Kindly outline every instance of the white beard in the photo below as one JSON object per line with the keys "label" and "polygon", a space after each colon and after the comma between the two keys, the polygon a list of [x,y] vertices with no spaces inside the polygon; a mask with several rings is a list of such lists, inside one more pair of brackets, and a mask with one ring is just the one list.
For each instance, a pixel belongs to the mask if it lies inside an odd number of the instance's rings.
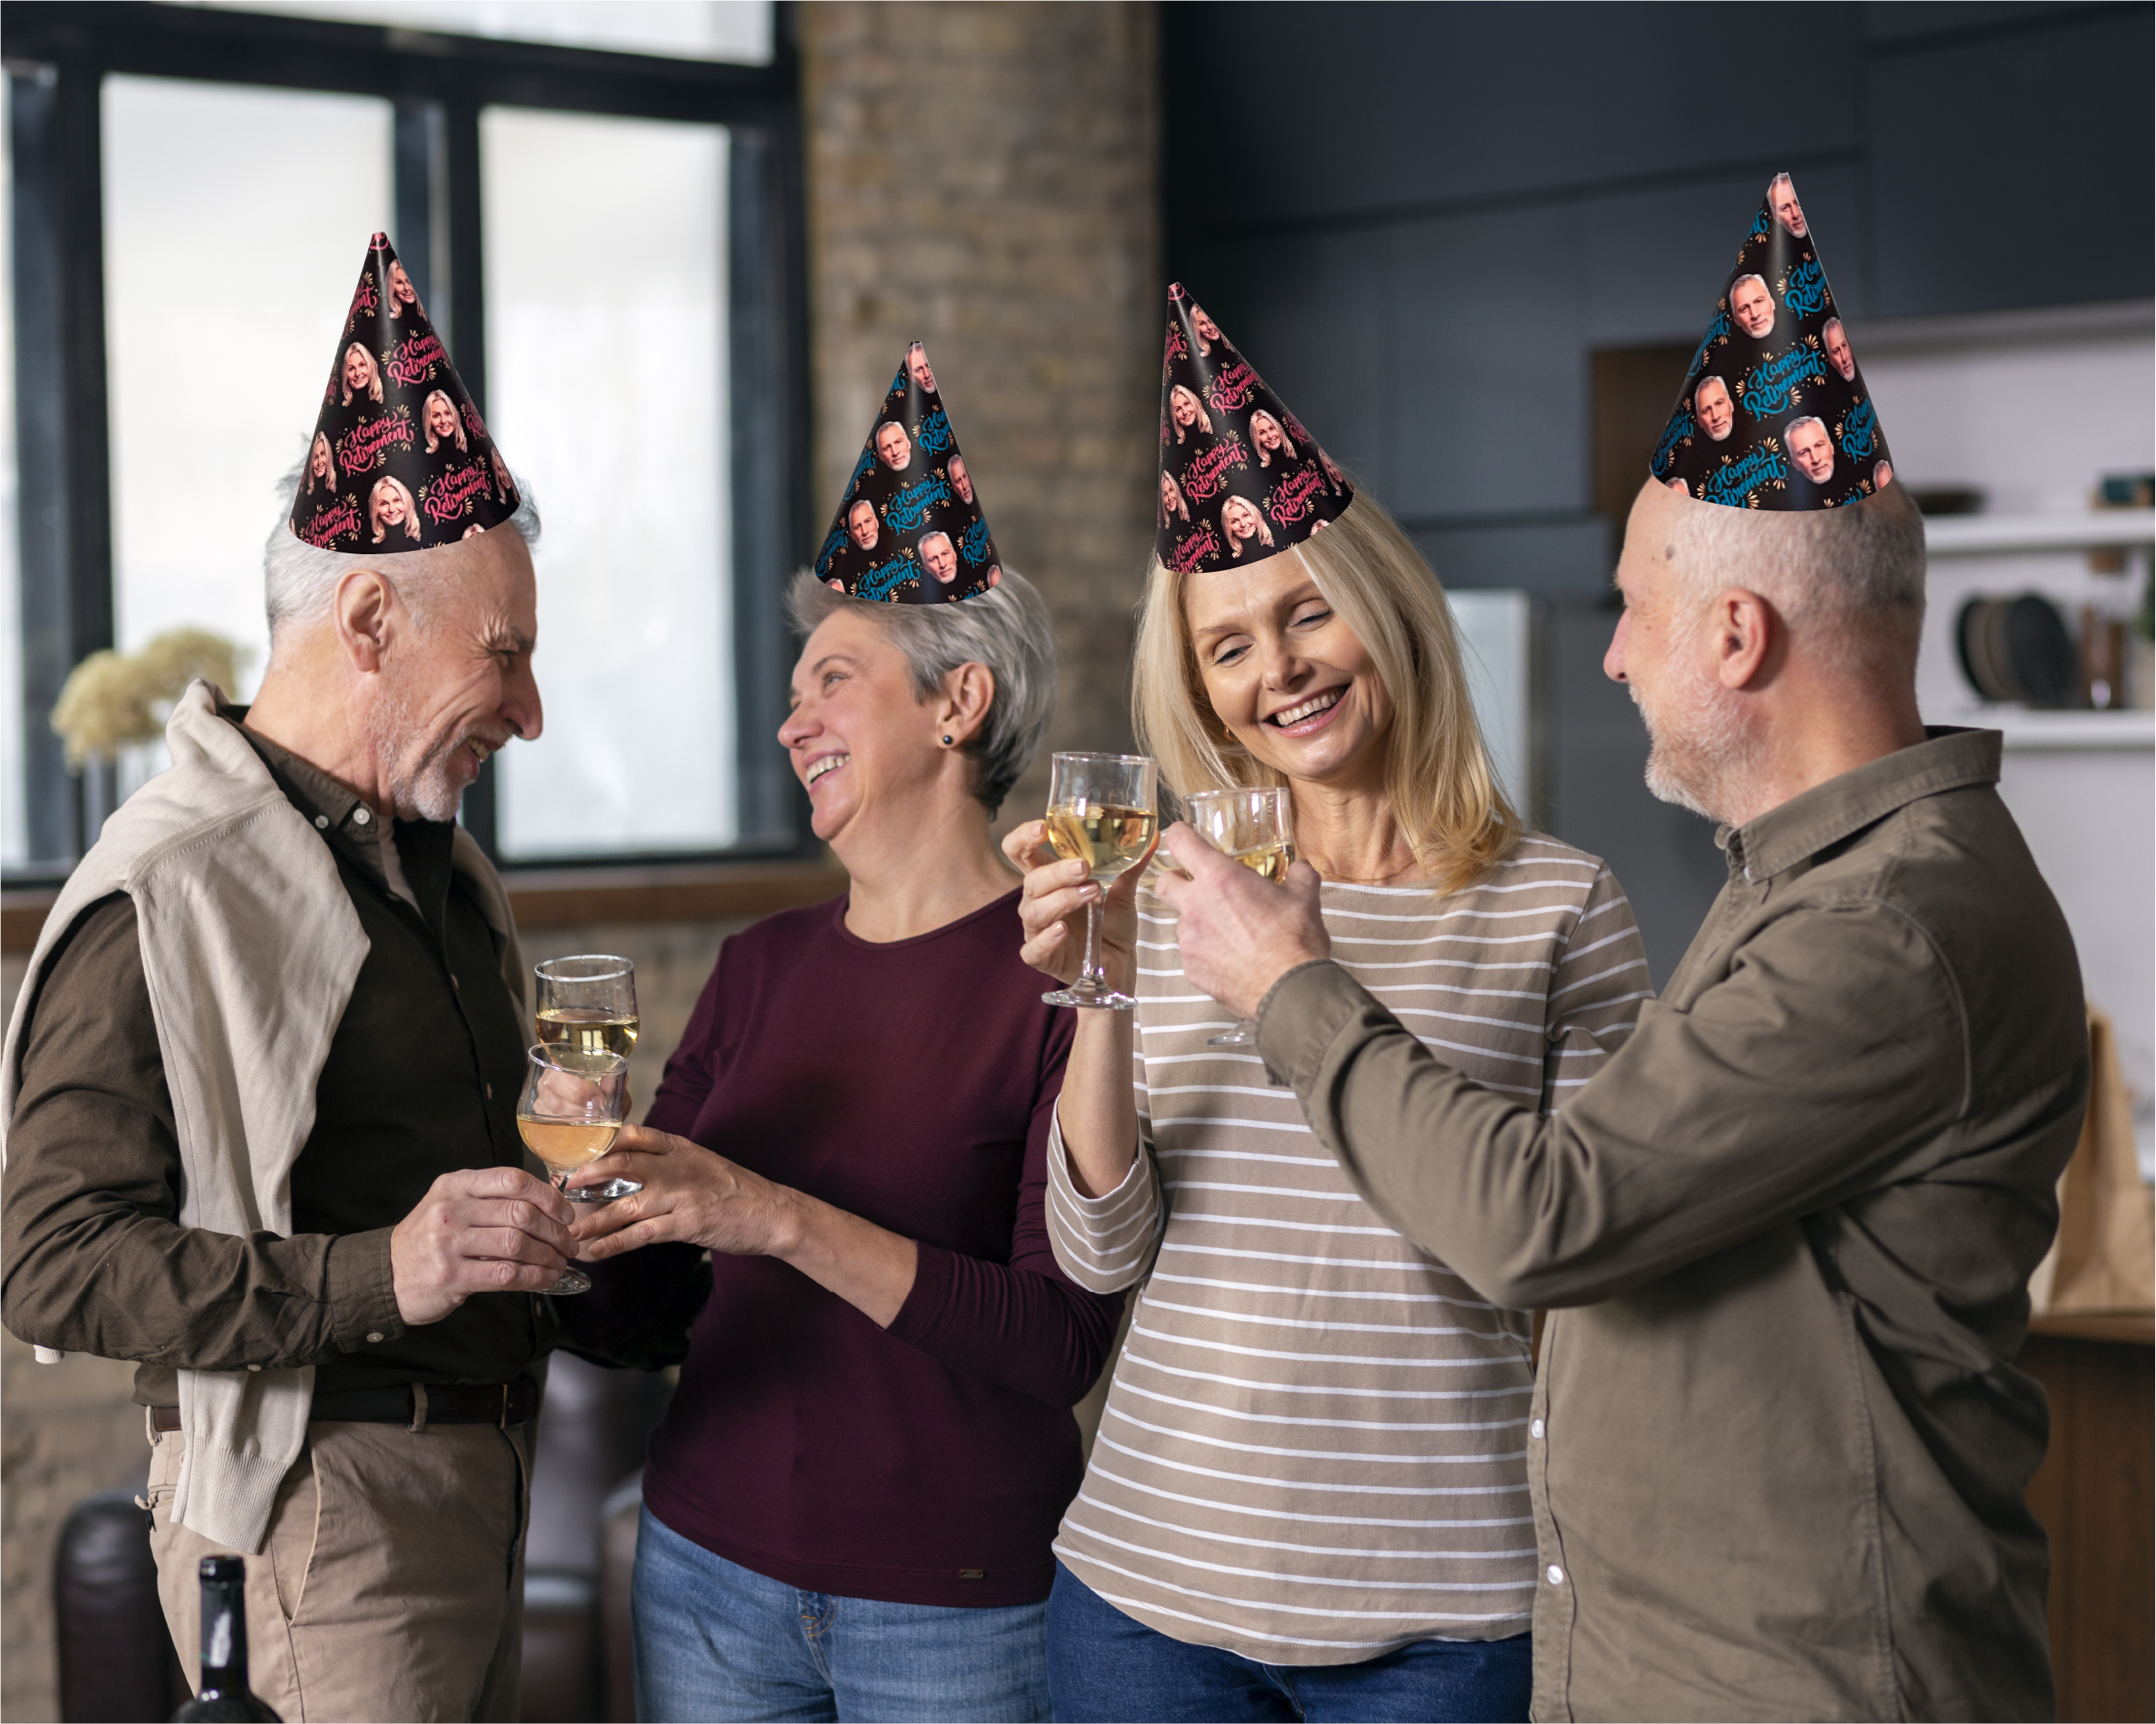
{"label": "white beard", "polygon": [[1733,781],[1745,779],[1757,759],[1759,747],[1735,700],[1709,680],[1695,678],[1649,708],[1636,682],[1627,686],[1649,732],[1651,747],[1644,777],[1651,795],[1712,820],[1721,821],[1732,800],[1728,793]]}
{"label": "white beard", "polygon": [[[426,746],[410,714],[410,706],[400,688],[386,689],[370,715],[369,731],[376,758],[388,764],[392,801],[396,818],[447,822],[457,818],[462,791],[449,777],[449,758],[466,738],[453,735]],[[415,751],[419,757],[410,767],[404,764]]]}

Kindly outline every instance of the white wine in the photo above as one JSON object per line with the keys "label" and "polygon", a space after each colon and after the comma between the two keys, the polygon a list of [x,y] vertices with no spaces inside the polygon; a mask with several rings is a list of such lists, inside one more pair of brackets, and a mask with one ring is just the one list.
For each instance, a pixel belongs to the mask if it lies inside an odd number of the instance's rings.
{"label": "white wine", "polygon": [[1257,873],[1261,879],[1276,883],[1283,878],[1293,861],[1292,844],[1286,840],[1277,840],[1269,843],[1230,853],[1233,859]]}
{"label": "white wine", "polygon": [[586,1055],[609,1054],[626,1057],[632,1052],[639,1034],[639,1018],[635,1012],[621,1013],[599,1008],[552,1007],[539,1012],[536,1023],[538,1044],[557,1057],[570,1054]]}
{"label": "white wine", "polygon": [[611,1120],[591,1122],[543,1118],[520,1113],[516,1121],[524,1142],[543,1164],[559,1171],[573,1170],[599,1158],[610,1150],[621,1123]]}
{"label": "white wine", "polygon": [[1147,808],[1079,801],[1051,808],[1045,817],[1049,841],[1059,858],[1087,860],[1095,880],[1108,881],[1125,871],[1144,856],[1153,840],[1157,822],[1155,812]]}

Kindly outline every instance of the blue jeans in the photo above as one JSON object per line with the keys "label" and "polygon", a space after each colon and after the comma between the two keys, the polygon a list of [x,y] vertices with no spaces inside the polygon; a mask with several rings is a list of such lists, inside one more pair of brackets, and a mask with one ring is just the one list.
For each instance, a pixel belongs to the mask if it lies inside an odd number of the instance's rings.
{"label": "blue jeans", "polygon": [[1531,1637],[1525,1633],[1490,1642],[1427,1639],[1363,1663],[1329,1666],[1282,1666],[1260,1663],[1232,1652],[1181,1642],[1145,1626],[1106,1601],[1059,1563],[1049,1607],[1049,1680],[1057,1724],[1081,1724],[1081,1721],[1192,1721],[1192,1724],[1239,1724],[1239,1721],[1370,1721],[1370,1724],[1526,1720],[1531,1688]]}
{"label": "blue jeans", "polygon": [[647,1721],[737,1721],[941,1720],[996,1724],[1049,1717],[1044,1641],[1047,1601],[1009,1607],[965,1608],[898,1604],[802,1591],[721,1557],[663,1526],[646,1508],[642,1513],[632,1586],[636,1697],[639,1718]]}

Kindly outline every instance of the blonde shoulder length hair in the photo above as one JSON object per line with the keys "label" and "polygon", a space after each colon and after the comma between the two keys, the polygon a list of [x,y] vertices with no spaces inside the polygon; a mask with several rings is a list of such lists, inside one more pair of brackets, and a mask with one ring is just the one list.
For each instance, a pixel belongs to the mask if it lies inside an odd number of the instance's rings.
{"label": "blonde shoulder length hair", "polygon": [[[1496,778],[1471,697],[1452,616],[1435,576],[1396,522],[1365,493],[1332,523],[1295,547],[1323,596],[1364,644],[1394,707],[1387,745],[1387,794],[1424,874],[1442,895],[1474,884],[1512,852],[1523,826]],[[1205,694],[1182,604],[1182,578],[1154,558],[1137,632],[1132,704],[1139,748],[1157,759],[1163,776],[1178,796],[1206,789],[1281,785],[1286,777],[1258,760],[1225,732]]]}

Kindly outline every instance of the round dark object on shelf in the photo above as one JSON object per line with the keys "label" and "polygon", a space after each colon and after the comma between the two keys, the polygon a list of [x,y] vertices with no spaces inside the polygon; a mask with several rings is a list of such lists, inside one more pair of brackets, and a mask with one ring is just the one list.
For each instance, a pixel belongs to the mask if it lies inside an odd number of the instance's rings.
{"label": "round dark object on shelf", "polygon": [[1995,622],[2002,610],[2000,600],[1979,596],[1965,601],[1956,620],[1955,638],[1960,664],[1966,680],[1982,700],[1995,702],[2011,701],[2021,698],[2011,684],[2011,670],[1995,648]]}
{"label": "round dark object on shelf", "polygon": [[2006,656],[2023,699],[2039,707],[2061,707],[2078,704],[2079,658],[2073,637],[2058,606],[2042,597],[2028,594],[2004,606]]}

